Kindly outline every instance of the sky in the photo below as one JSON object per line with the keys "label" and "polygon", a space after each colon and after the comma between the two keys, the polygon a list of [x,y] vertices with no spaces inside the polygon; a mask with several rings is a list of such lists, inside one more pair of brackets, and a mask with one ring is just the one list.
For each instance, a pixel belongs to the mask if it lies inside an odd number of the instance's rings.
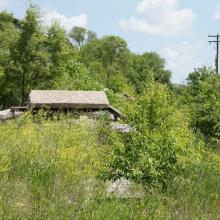
{"label": "sky", "polygon": [[[196,68],[204,66],[209,66],[214,67],[215,57],[215,50],[214,45],[209,45],[208,40],[208,35],[220,33],[220,0],[61,0],[32,0],[31,2],[38,5],[41,9],[44,23],[49,24],[56,19],[65,28],[67,32],[74,26],[82,26],[96,32],[99,37],[107,35],[116,35],[122,37],[127,41],[129,49],[133,52],[139,54],[152,51],[159,53],[166,61],[166,66],[172,73],[172,81],[175,83],[185,83],[188,74]],[[0,10],[6,10],[12,12],[16,18],[23,18],[30,1],[26,0],[0,0]]]}

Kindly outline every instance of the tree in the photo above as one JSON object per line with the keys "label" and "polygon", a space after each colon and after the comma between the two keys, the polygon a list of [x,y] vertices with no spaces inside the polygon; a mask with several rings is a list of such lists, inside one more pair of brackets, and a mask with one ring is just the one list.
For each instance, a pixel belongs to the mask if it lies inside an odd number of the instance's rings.
{"label": "tree", "polygon": [[193,91],[194,95],[196,95],[198,91],[196,90],[200,88],[199,87],[202,81],[204,81],[211,75],[215,75],[216,71],[210,68],[208,68],[204,66],[205,67],[195,69],[194,72],[190,73],[187,79],[187,83],[189,86],[191,90],[192,93]]}
{"label": "tree", "polygon": [[127,43],[122,38],[114,36],[107,36],[97,40],[94,40],[89,43],[82,49],[81,54],[81,59],[85,64],[89,66],[91,64],[89,63],[97,62],[101,63],[101,64],[106,71],[106,72],[108,79],[111,74],[112,69],[113,65],[117,70],[117,71],[124,65],[127,53],[129,52],[127,47]]}
{"label": "tree", "polygon": [[11,46],[15,46],[13,44],[16,42],[19,34],[19,32],[14,23],[13,22],[13,15],[6,12],[1,12],[0,15],[0,49],[1,47],[0,54],[0,65],[4,67],[8,60],[10,55],[10,51],[9,51]]}
{"label": "tree", "polygon": [[16,74],[17,76],[15,82],[16,84],[20,85],[21,95],[21,103],[23,106],[26,100],[27,96],[31,89],[38,88],[44,88],[44,85],[49,74],[49,64],[50,66],[49,58],[49,54],[46,50],[45,45],[46,40],[46,36],[43,30],[42,31],[42,26],[40,22],[40,13],[39,9],[35,6],[31,5],[27,10],[25,19],[22,21],[22,25],[21,34],[17,47],[12,51],[12,59],[13,63],[7,74],[11,74],[12,80]]}
{"label": "tree", "polygon": [[132,58],[134,59],[133,63],[133,67],[135,71],[136,78],[134,82],[136,88],[138,92],[142,92],[141,91],[145,86],[145,85],[152,73],[155,80],[164,84],[171,85],[170,79],[171,75],[171,72],[165,69],[165,61],[158,54],[154,52],[149,52],[151,53],[145,53],[142,55],[136,55]]}
{"label": "tree", "polygon": [[[1,66],[1,61],[4,65],[0,70],[2,69],[3,73],[0,77],[1,103],[4,106],[24,104],[31,89],[44,89],[53,88],[56,81],[62,78],[64,64],[72,60],[76,60],[77,53],[75,49],[74,49],[65,32],[55,21],[52,25],[46,32],[40,21],[40,12],[37,6],[31,6],[27,10],[25,19],[18,22],[14,23],[14,19],[11,14],[1,13],[0,28],[5,31],[0,31],[0,37],[2,40],[0,44],[1,49],[0,53],[0,68]],[[4,51],[1,57],[1,54]]]}
{"label": "tree", "polygon": [[11,80],[7,78],[5,69],[10,65],[11,61],[11,49],[16,47],[16,44],[18,40],[20,32],[18,27],[14,24],[14,20],[13,15],[6,12],[1,12],[0,15],[0,107],[2,106],[6,106],[10,105],[18,100],[16,96],[17,88],[17,87],[13,88],[14,84]]}
{"label": "tree", "polygon": [[120,60],[120,62],[127,51],[128,53],[127,43],[122,38],[113,36],[106,36],[100,40],[100,52],[99,56],[104,66],[107,67]]}
{"label": "tree", "polygon": [[200,146],[195,137],[189,129],[187,121],[181,113],[176,110],[170,91],[166,86],[152,80],[148,85],[146,90],[128,113],[128,124],[132,127],[132,131],[124,136],[124,140],[122,144],[117,142],[112,156],[107,163],[106,170],[101,174],[102,178],[107,179],[116,180],[122,177],[133,180],[136,182],[140,183],[147,189],[154,187],[161,187],[166,188],[167,184],[189,166],[197,163],[200,159],[199,151],[194,150]]}
{"label": "tree", "polygon": [[86,39],[86,35],[87,31],[86,29],[82,27],[76,27],[78,26],[74,27],[71,31],[70,34],[69,34],[71,38],[77,45],[80,50],[81,48],[81,47],[85,41]]}
{"label": "tree", "polygon": [[64,73],[60,79],[56,82],[55,87],[56,89],[75,90],[103,90],[103,86],[94,79],[91,75],[88,69],[82,64],[77,62],[71,62],[73,61],[70,62],[65,64],[63,68]]}
{"label": "tree", "polygon": [[123,58],[126,52],[128,52],[127,43],[122,38],[114,36],[107,36],[100,39],[94,40],[89,43],[85,46],[81,52],[82,60],[86,63],[97,61],[102,63],[103,67],[107,68],[107,67],[120,60],[120,62]]}
{"label": "tree", "polygon": [[208,140],[212,140],[219,143],[220,135],[220,89],[219,91],[220,85],[220,76],[213,70],[209,68],[204,67],[195,70],[194,72],[189,75],[188,80],[188,85],[182,98],[182,103],[189,108],[188,109],[191,116],[191,126],[196,130],[200,131]]}
{"label": "tree", "polygon": [[88,30],[87,33],[87,43],[93,40],[96,40],[97,38],[97,34],[95,32]]}
{"label": "tree", "polygon": [[66,34],[63,28],[56,22],[51,25],[48,30],[47,35],[46,47],[50,55],[50,60],[49,58],[50,66],[50,78],[47,79],[51,82],[50,83],[49,87],[53,87],[54,82],[62,77],[63,73],[63,67],[64,65],[72,60],[72,61],[76,60],[77,54],[77,53],[73,47]]}

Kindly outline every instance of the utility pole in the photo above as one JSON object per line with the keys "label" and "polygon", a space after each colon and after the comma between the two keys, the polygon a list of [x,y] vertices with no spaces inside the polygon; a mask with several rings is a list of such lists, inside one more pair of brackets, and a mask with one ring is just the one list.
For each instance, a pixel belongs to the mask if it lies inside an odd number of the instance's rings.
{"label": "utility pole", "polygon": [[216,73],[220,72],[219,71],[219,45],[220,41],[219,38],[220,40],[220,35],[218,34],[216,35],[210,35],[207,37],[211,38],[215,38],[215,40],[212,40],[208,41],[210,44],[215,43],[216,45],[216,57],[215,59]]}

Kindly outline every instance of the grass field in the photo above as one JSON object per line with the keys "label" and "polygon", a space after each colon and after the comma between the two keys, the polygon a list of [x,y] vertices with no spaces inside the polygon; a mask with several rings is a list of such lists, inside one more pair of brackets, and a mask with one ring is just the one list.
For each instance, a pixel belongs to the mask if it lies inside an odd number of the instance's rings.
{"label": "grass field", "polygon": [[202,162],[199,167],[193,167],[184,175],[177,177],[169,186],[166,192],[162,192],[158,190],[147,192],[140,190],[139,197],[121,198],[115,197],[106,192],[107,184],[96,178],[100,171],[103,163],[111,152],[111,141],[106,140],[103,129],[100,132],[100,127],[98,123],[80,122],[76,120],[65,119],[61,120],[46,121],[40,117],[33,120],[30,116],[26,116],[14,121],[0,124],[0,219],[49,219],[53,220],[58,219],[220,219],[220,185],[219,158],[217,154],[207,156]]}

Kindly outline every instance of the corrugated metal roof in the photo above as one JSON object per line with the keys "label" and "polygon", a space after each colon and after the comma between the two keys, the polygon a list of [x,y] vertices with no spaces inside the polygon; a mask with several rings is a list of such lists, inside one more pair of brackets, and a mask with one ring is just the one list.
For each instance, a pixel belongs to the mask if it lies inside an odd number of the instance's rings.
{"label": "corrugated metal roof", "polygon": [[56,108],[108,108],[109,106],[109,102],[105,92],[101,91],[75,91],[53,90],[32,90],[29,96],[29,105],[33,106],[37,108],[45,107]]}

